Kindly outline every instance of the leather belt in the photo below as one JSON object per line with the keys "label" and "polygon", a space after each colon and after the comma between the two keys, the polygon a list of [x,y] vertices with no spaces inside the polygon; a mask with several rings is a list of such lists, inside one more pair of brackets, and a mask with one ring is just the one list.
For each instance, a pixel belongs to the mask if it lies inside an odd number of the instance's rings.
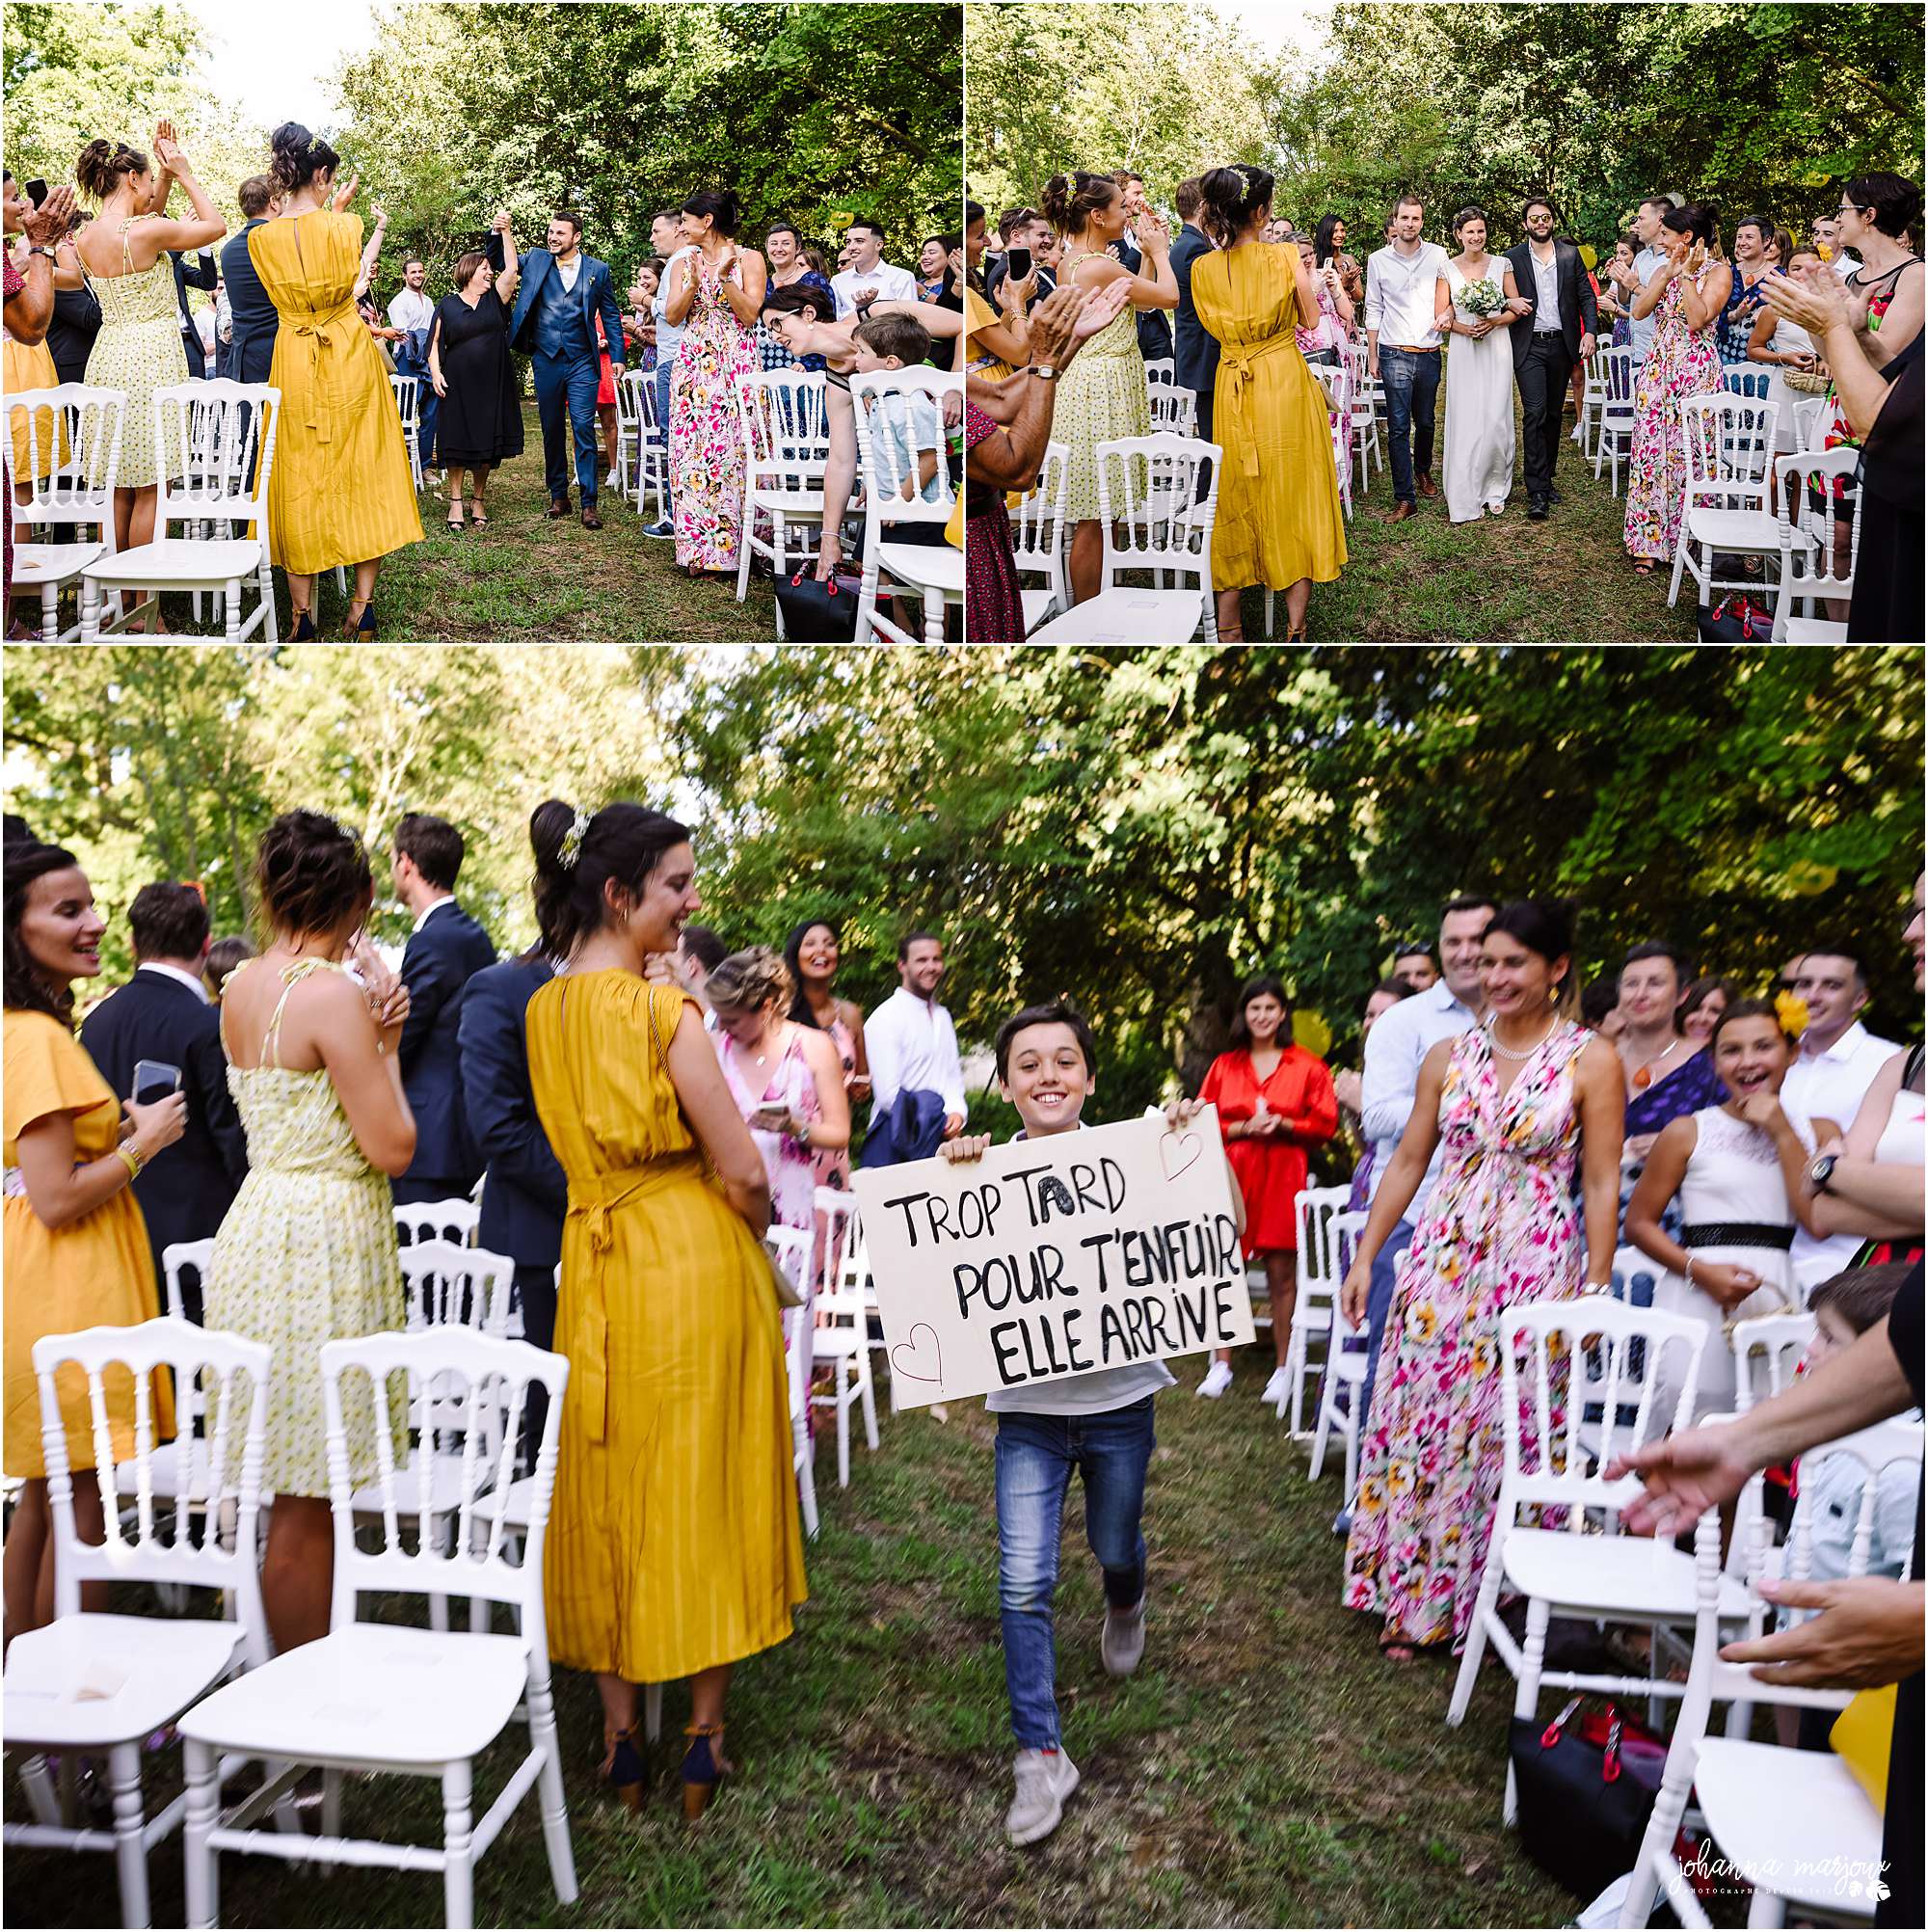
{"label": "leather belt", "polygon": [[1718,1247],[1772,1248],[1783,1251],[1790,1249],[1795,1230],[1791,1225],[1767,1223],[1723,1222],[1686,1225],[1681,1230],[1681,1245],[1690,1249]]}
{"label": "leather belt", "polygon": [[1439,353],[1438,344],[1429,348],[1423,348],[1398,344],[1383,345],[1397,350],[1401,353],[1415,355],[1432,355]]}

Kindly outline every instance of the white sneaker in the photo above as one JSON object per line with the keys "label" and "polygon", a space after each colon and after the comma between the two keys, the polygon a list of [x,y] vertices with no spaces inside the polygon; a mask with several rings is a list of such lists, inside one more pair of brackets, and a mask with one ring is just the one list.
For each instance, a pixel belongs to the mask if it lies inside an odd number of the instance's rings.
{"label": "white sneaker", "polygon": [[1061,1749],[1056,1752],[1028,1749],[1019,1751],[1014,1761],[1015,1796],[1006,1815],[1006,1832],[1012,1845],[1031,1844],[1051,1834],[1061,1820],[1063,1804],[1081,1783],[1077,1767]]}
{"label": "white sneaker", "polygon": [[1286,1366],[1279,1366],[1274,1369],[1262,1393],[1261,1402],[1273,1407],[1282,1417],[1290,1400],[1293,1377]]}
{"label": "white sneaker", "polygon": [[1233,1380],[1233,1370],[1229,1363],[1215,1360],[1196,1391],[1198,1396],[1208,1399],[1218,1399],[1230,1389]]}
{"label": "white sneaker", "polygon": [[1576,443],[1582,443],[1584,439],[1583,430],[1581,426],[1577,424],[1570,436],[1570,440]]}
{"label": "white sneaker", "polygon": [[1107,1674],[1117,1677],[1128,1677],[1134,1673],[1141,1659],[1144,1648],[1146,1597],[1142,1592],[1138,1603],[1129,1609],[1117,1609],[1108,1603],[1101,1635],[1101,1659]]}

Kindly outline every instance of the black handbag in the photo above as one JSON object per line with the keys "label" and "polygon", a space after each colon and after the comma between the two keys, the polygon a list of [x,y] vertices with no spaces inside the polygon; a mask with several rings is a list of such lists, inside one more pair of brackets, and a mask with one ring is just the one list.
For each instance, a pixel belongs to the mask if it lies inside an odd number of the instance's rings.
{"label": "black handbag", "polygon": [[1633,1869],[1664,1772],[1666,1745],[1609,1702],[1604,1714],[1571,1721],[1584,1699],[1575,1696],[1550,1724],[1515,1717],[1511,1722],[1510,1750],[1516,1786],[1518,1827],[1523,1846],[1539,1866],[1583,1899],[1592,1899]]}
{"label": "black handbag", "polygon": [[1700,605],[1697,613],[1699,639],[1705,642],[1763,642],[1771,640],[1774,622],[1774,609],[1760,597],[1751,592],[1740,591],[1729,594],[1713,606]]}
{"label": "black handbag", "polygon": [[855,638],[860,579],[848,577],[818,580],[810,570],[801,570],[787,580],[779,578],[774,590],[781,613],[786,641],[849,643]]}

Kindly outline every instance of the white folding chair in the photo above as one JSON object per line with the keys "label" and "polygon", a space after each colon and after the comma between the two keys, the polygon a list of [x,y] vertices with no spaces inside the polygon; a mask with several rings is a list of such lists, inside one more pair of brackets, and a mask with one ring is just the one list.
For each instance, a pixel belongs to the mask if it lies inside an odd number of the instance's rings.
{"label": "white folding chair", "polygon": [[1630,344],[1598,348],[1589,373],[1591,382],[1596,374],[1601,387],[1601,399],[1593,450],[1593,478],[1598,479],[1604,461],[1611,460],[1610,494],[1618,497],[1619,468],[1623,456],[1630,457],[1636,419],[1634,401],[1635,373]]}
{"label": "white folding chair", "polygon": [[[1503,1307],[1498,1328],[1505,1461],[1491,1538],[1447,1722],[1462,1722],[1488,1639],[1516,1681],[1515,1717],[1534,1719],[1541,1687],[1659,1698],[1680,1695],[1662,1676],[1657,1653],[1647,1677],[1545,1670],[1547,1625],[1554,1615],[1647,1625],[1688,1624],[1695,1615],[1692,1561],[1670,1546],[1620,1533],[1619,1511],[1642,1487],[1634,1476],[1609,1484],[1600,1473],[1614,1457],[1690,1418],[1706,1328],[1697,1320],[1599,1296]],[[1502,1587],[1528,1598],[1524,1646],[1517,1645],[1497,1610]],[[1536,1421],[1534,1454],[1529,1466],[1519,1419],[1523,1398]],[[1679,1389],[1672,1417],[1654,1414],[1661,1388]],[[1509,1769],[1504,1821],[1514,1821],[1514,1780]],[[1516,1525],[1519,1510],[1538,1506],[1541,1526]],[[1556,1394],[1556,1360],[1566,1364],[1565,1399]],[[1582,1425],[1595,1409],[1599,1416],[1583,1440]]]}
{"label": "white folding chair", "polygon": [[[767,557],[779,580],[815,559],[814,534],[820,531],[824,509],[823,485],[831,448],[824,375],[794,368],[755,374],[737,389],[738,418],[746,454],[745,497],[736,593],[738,603],[745,599],[753,554]],[[769,534],[759,531],[760,515]]]}
{"label": "white folding chair", "polygon": [[[267,539],[268,492],[281,392],[269,385],[245,385],[224,378],[159,389],[153,394],[157,449],[186,451],[186,474],[159,482],[153,541],[94,559],[82,571],[81,640],[99,640],[102,593],[115,590],[212,592],[224,600],[226,642],[238,643],[259,628],[266,642],[279,641]],[[166,535],[175,522],[193,529],[245,523],[253,533],[209,537]],[[259,591],[254,612],[242,622],[243,586],[252,581]]]}
{"label": "white folding chair", "polygon": [[[1100,594],[1053,618],[1029,639],[1035,644],[1184,642],[1203,628],[1207,642],[1217,643],[1216,605],[1212,585],[1211,550],[1222,453],[1218,444],[1164,436],[1105,441],[1095,447],[1103,552]],[[1156,588],[1126,585],[1120,578],[1137,571],[1154,574]],[[1166,574],[1194,580],[1195,587],[1164,588]],[[1204,465],[1207,486],[1201,497],[1198,485]]]}
{"label": "white folding chair", "polygon": [[1197,427],[1196,397],[1191,389],[1180,387],[1175,380],[1175,359],[1160,358],[1146,362],[1149,417],[1152,433],[1195,437]]}
{"label": "white folding chair", "polygon": [[656,497],[658,519],[667,512],[667,453],[658,414],[656,372],[626,368],[619,389],[629,390],[629,401],[635,424],[634,485],[626,492],[638,514],[642,515],[645,495],[653,491]]}
{"label": "white folding chair", "polygon": [[[1842,446],[1780,456],[1775,463],[1778,497],[1776,513],[1781,567],[1772,641],[1816,643],[1846,642],[1847,625],[1814,616],[1815,599],[1851,601],[1858,563],[1863,491],[1854,487],[1850,500],[1836,494],[1835,484],[1856,478],[1861,454],[1858,448]],[[1844,520],[1849,531],[1845,571],[1837,564],[1837,534]],[[1806,604],[1807,617],[1793,614],[1796,599]]]}
{"label": "white folding chair", "polygon": [[403,431],[412,477],[416,491],[422,490],[424,480],[420,457],[420,389],[423,378],[391,374],[389,380],[395,396],[399,417]]}
{"label": "white folding chair", "polygon": [[[1298,1245],[1295,1259],[1297,1280],[1286,1364],[1290,1386],[1274,1411],[1282,1418],[1290,1406],[1290,1436],[1294,1441],[1309,1440],[1315,1429],[1303,1427],[1303,1400],[1307,1382],[1317,1378],[1329,1345],[1342,1273],[1334,1218],[1345,1210],[1350,1185],[1301,1191],[1297,1198]],[[1321,1360],[1314,1361],[1310,1352],[1315,1341],[1321,1346]]]}
{"label": "white folding chair", "polygon": [[805,1532],[814,1539],[818,1531],[818,1511],[815,1489],[813,1445],[808,1427],[814,1332],[810,1277],[815,1245],[815,1230],[771,1226],[764,1241],[777,1267],[805,1299],[801,1304],[783,1311],[793,1464]]}
{"label": "white folding chair", "polygon": [[1369,486],[1371,467],[1376,461],[1383,470],[1385,457],[1379,431],[1379,419],[1383,411],[1383,389],[1379,379],[1371,374],[1365,342],[1348,342],[1345,348],[1352,378],[1352,437],[1358,467],[1357,493],[1364,494]]}
{"label": "white folding chair", "polygon": [[1774,447],[1778,404],[1726,390],[1681,398],[1677,417],[1685,450],[1686,482],[1669,599],[1670,607],[1677,601],[1683,572],[1692,576],[1701,601],[1712,601],[1718,589],[1759,589],[1757,581],[1742,577],[1722,579],[1716,573],[1719,553],[1753,553],[1779,558],[1780,523],[1768,504],[1768,470]]}
{"label": "white folding chair", "polygon": [[[17,427],[24,427],[29,460],[24,472],[16,475],[10,458],[9,479],[27,496],[7,508],[16,523],[44,529],[47,538],[15,545],[13,582],[15,593],[39,589],[41,604],[40,642],[68,642],[81,636],[78,610],[72,629],[62,632],[58,620],[61,590],[79,578],[85,567],[115,549],[114,493],[122,442],[126,398],[125,391],[64,383],[52,389],[21,391],[6,396],[7,443],[11,450]],[[82,538],[78,531],[91,525],[99,531],[97,538]]]}
{"label": "white folding chair", "polygon": [[[1324,391],[1329,430],[1333,446],[1336,476],[1345,518],[1350,519],[1353,513],[1351,449],[1352,434],[1352,412],[1346,404],[1347,372],[1330,363],[1313,363],[1308,366]],[[1272,632],[1272,594],[1268,591],[1267,634]]]}
{"label": "white folding chair", "polygon": [[1010,512],[1014,565],[1019,574],[1041,575],[1044,580],[1043,588],[1020,588],[1027,633],[1071,604],[1065,549],[1065,512],[1068,496],[1069,446],[1061,442],[1049,442],[1032,487]]}
{"label": "white folding chair", "polygon": [[[115,1853],[122,1925],[142,1928],[150,1922],[147,1852],[180,1825],[190,1807],[184,1794],[148,1819],[143,1804],[143,1755],[147,1740],[234,1672],[266,1667],[270,1648],[256,1565],[256,1520],[266,1436],[269,1347],[164,1317],[132,1327],[105,1327],[40,1339],[33,1348],[52,1526],[56,1617],[51,1624],[13,1636],[4,1666],[4,1725],[7,1749],[32,1753],[21,1768],[37,1822],[5,1825],[7,1844]],[[149,1469],[156,1447],[151,1389],[156,1370],[172,1375],[176,1390],[194,1388],[205,1412],[204,1485],[197,1506],[159,1513]],[[234,1607],[234,1620],[99,1614],[81,1609],[81,1585],[93,1581],[219,1590]],[[42,1752],[105,1754],[113,1798],[113,1829],[78,1829],[59,1819]],[[73,1477],[57,1382],[85,1376],[94,1466],[79,1475],[99,1489],[105,1524],[103,1544],[82,1543],[75,1528]],[[121,1387],[132,1377],[134,1419],[131,1455],[118,1459],[106,1406],[108,1370]],[[211,1803],[239,1761],[209,1758],[202,1769]],[[122,1522],[115,1495],[131,1469],[137,1505],[131,1524]]]}
{"label": "white folding chair", "polygon": [[1600,349],[1596,347],[1595,355],[1583,364],[1583,386],[1578,431],[1582,461],[1592,460],[1607,399],[1607,375]]}
{"label": "white folding chair", "polygon": [[[1357,1483],[1358,1447],[1364,1419],[1360,1411],[1369,1341],[1369,1325],[1352,1326],[1334,1300],[1308,1470],[1311,1481],[1321,1476],[1331,1431],[1337,1428],[1344,1449],[1344,1492],[1349,1508]],[[1369,1216],[1365,1211],[1342,1211],[1329,1217],[1330,1235],[1339,1248],[1340,1279],[1344,1276]]]}
{"label": "white folding chair", "polygon": [[1828,399],[1825,395],[1805,396],[1793,403],[1792,412],[1795,430],[1796,450],[1800,452],[1815,451],[1820,449],[1828,419],[1826,414]]}
{"label": "white folding chair", "polygon": [[[145,1465],[130,1461],[120,1465],[117,1481],[123,1511],[144,1481],[153,1496],[174,1500],[184,1496],[197,1500],[205,1497],[207,1478],[207,1444],[198,1432],[201,1417],[201,1390],[192,1378],[174,1387],[176,1429],[174,1440],[156,1445]],[[188,1325],[182,1276],[191,1273],[204,1288],[215,1241],[211,1237],[200,1241],[166,1245],[162,1254],[164,1292],[168,1318]],[[163,1602],[175,1607],[163,1588]]]}
{"label": "white folding chair", "polygon": [[812,1347],[813,1360],[834,1363],[835,1392],[811,1398],[815,1408],[834,1409],[837,1421],[839,1488],[847,1489],[849,1479],[849,1410],[853,1404],[861,1404],[868,1446],[873,1453],[879,1446],[870,1355],[870,1316],[872,1305],[868,1252],[853,1195],[818,1188],[817,1208],[830,1219],[827,1250],[835,1255],[835,1266],[827,1269],[816,1305],[829,1322],[815,1328]]}
{"label": "white folding chair", "polygon": [[1746,1413],[1756,1401],[1779,1394],[1791,1385],[1801,1361],[1812,1341],[1816,1325],[1813,1315],[1804,1312],[1756,1318],[1736,1323],[1729,1338],[1734,1358],[1737,1412]]}
{"label": "white folding chair", "polygon": [[[1710,1838],[1727,1871],[1753,1888],[1749,1925],[1781,1926],[1790,1911],[1825,1921],[1867,1922],[1875,1915],[1884,1818],[1843,1758],[1831,1751],[1805,1751],[1751,1741],[1731,1721],[1726,1737],[1710,1733],[1712,1705],[1726,1702],[1734,1711],[1767,1704],[1807,1710],[1838,1711],[1849,1703],[1849,1693],[1779,1684],[1756,1677],[1753,1666],[1722,1661],[1735,1579],[1721,1562],[1719,1511],[1710,1508],[1697,1523],[1694,1548],[1695,1633],[1689,1674],[1657,1795],[1617,1920],[1623,1927],[1647,1926],[1659,1890],[1683,1925],[1704,1927],[1712,1923],[1673,1850],[1684,1821],[1695,1838]],[[1846,1455],[1861,1463],[1864,1476],[1847,1574],[1866,1574],[1881,1473],[1897,1462],[1921,1466],[1922,1424],[1896,1418],[1807,1453]],[[1759,1595],[1759,1582],[1770,1570],[1757,1548],[1740,1583],[1748,1627],[1763,1630],[1771,1614],[1803,1622],[1808,1613],[1777,1610]],[[1802,1558],[1812,1541],[1812,1499],[1797,1498],[1784,1573],[1806,1574]]]}
{"label": "white folding chair", "polygon": [[[864,561],[854,641],[861,644],[874,637],[900,644],[943,644],[947,609],[963,607],[964,553],[949,543],[907,543],[891,535],[908,524],[943,529],[950,522],[956,497],[948,468],[948,442],[941,416],[943,397],[962,394],[962,376],[921,366],[851,376],[850,390],[866,481]],[[922,638],[911,635],[883,614],[883,601],[894,593],[919,599],[924,614]],[[919,471],[925,454],[935,455],[934,499],[924,496]],[[902,433],[879,433],[879,416],[888,411]]]}
{"label": "white folding chair", "polygon": [[[551,1880],[560,1903],[577,1896],[550,1685],[543,1585],[543,1559],[568,1361],[522,1344],[442,1328],[413,1334],[377,1334],[326,1343],[320,1352],[335,1537],[331,1631],[209,1697],[182,1719],[188,1780],[185,1841],[188,1923],[201,1928],[218,1924],[218,1855],[224,1851],[265,1853],[309,1861],[442,1872],[446,1926],[473,1924],[473,1868],[531,1786],[537,1786]],[[289,1843],[217,1817],[216,1752],[285,1765],[262,1789],[285,1788],[307,1764],[325,1768],[323,1832]],[[440,1778],[445,1830],[439,1849],[340,1836],[340,1775],[345,1769]],[[391,1377],[405,1378],[413,1406],[432,1400],[431,1389],[459,1386],[469,1451],[438,1534],[425,1476],[407,1484],[388,1394]],[[520,1625],[514,1634],[439,1631],[360,1621],[360,1604],[402,1595],[463,1596],[510,1605]],[[485,1483],[507,1488],[530,1383],[545,1387],[549,1400],[521,1538],[475,1509]],[[344,1420],[345,1400],[374,1414],[380,1504],[378,1547],[361,1547]],[[528,1726],[530,1748],[480,1820],[473,1817],[472,1766],[521,1710]],[[490,1411],[510,1417],[488,1468],[481,1454]]]}
{"label": "white folding chair", "polygon": [[396,1203],[393,1209],[398,1238],[405,1248],[418,1241],[440,1240],[459,1246],[473,1245],[479,1224],[480,1201],[475,1197],[451,1196],[435,1202]]}

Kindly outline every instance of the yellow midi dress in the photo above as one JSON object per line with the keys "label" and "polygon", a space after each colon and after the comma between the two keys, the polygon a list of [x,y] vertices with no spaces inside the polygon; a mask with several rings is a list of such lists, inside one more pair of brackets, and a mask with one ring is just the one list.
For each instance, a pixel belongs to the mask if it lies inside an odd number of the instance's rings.
{"label": "yellow midi dress", "polygon": [[1319,321],[1301,314],[1288,251],[1272,245],[1243,243],[1228,251],[1201,254],[1192,268],[1192,295],[1200,323],[1221,345],[1214,405],[1214,438],[1225,451],[1213,537],[1214,588],[1230,591],[1254,584],[1283,590],[1303,577],[1322,582],[1337,579],[1348,554],[1325,396],[1297,345],[1294,329]]}
{"label": "yellow midi dress", "polygon": [[300,576],[377,558],[423,537],[397,406],[381,356],[351,297],[360,267],[362,224],[357,215],[313,210],[264,222],[248,232],[250,258],[280,317],[269,379],[282,396],[269,485],[269,537],[272,561]]}
{"label": "yellow midi dress", "polygon": [[528,1056],[535,1107],[570,1185],[554,1346],[571,1361],[544,1572],[550,1651],[559,1663],[648,1683],[677,1678],[757,1652],[785,1639],[806,1589],[792,1464],[783,1339],[768,1266],[752,1232],[726,1200],[683,1117],[664,1057],[684,999],[620,970],[559,977],[536,992],[525,1012]]}
{"label": "yellow midi dress", "polygon": [[[12,443],[12,473],[14,478],[44,480],[65,454],[65,438],[57,452],[52,411],[15,413],[8,411]],[[37,345],[22,344],[6,333],[4,339],[4,391],[8,397],[58,386],[59,375],[50,350],[44,340]],[[29,426],[37,413],[39,421]]]}
{"label": "yellow midi dress", "polygon": [[[132,1187],[120,1189],[92,1212],[60,1229],[50,1229],[34,1210],[18,1175],[17,1138],[25,1129],[59,1113],[72,1116],[76,1161],[89,1164],[112,1153],[120,1139],[121,1105],[79,1041],[56,1018],[31,1009],[9,1008],[4,1015],[5,1474],[24,1479],[45,1476],[40,1407],[31,1351],[39,1339],[96,1326],[135,1326],[160,1313],[148,1235]],[[96,1467],[86,1377],[68,1364],[56,1379],[71,1468]],[[121,1369],[102,1377],[106,1409],[116,1461],[133,1454],[136,1411],[133,1377]],[[158,1373],[150,1401],[155,1442],[173,1436],[174,1426],[170,1379]]]}

